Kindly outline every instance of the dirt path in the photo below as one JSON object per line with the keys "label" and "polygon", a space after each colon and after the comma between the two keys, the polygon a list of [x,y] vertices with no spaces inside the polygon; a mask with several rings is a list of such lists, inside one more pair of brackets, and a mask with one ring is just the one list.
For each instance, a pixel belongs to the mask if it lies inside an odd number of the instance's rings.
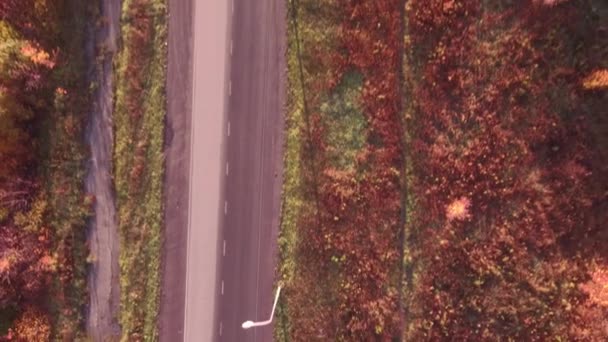
{"label": "dirt path", "polygon": [[89,33],[91,38],[87,47],[90,60],[94,60],[96,47],[105,46],[106,56],[102,65],[92,63],[89,76],[99,85],[93,97],[93,106],[86,137],[91,150],[91,155],[85,187],[87,192],[95,196],[94,216],[89,223],[88,242],[93,259],[88,278],[90,301],[87,314],[87,332],[94,341],[105,341],[120,334],[117,316],[119,305],[119,276],[118,251],[119,245],[113,184],[111,175],[112,169],[112,149],[113,143],[112,120],[113,100],[112,87],[112,59],[117,47],[116,41],[119,34],[120,0],[102,0],[101,16],[106,22],[104,26],[98,29],[92,27]]}

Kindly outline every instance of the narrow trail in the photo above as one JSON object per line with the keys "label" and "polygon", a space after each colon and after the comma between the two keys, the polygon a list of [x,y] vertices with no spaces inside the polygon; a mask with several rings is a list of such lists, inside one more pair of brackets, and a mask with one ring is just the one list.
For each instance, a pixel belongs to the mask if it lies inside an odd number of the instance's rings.
{"label": "narrow trail", "polygon": [[[92,259],[88,277],[89,297],[90,303],[87,310],[86,323],[87,332],[94,341],[105,341],[121,334],[117,318],[119,306],[119,243],[117,227],[116,208],[113,189],[112,170],[113,132],[112,128],[113,96],[112,78],[113,72],[112,59],[117,49],[117,41],[120,30],[119,24],[121,4],[120,0],[102,0],[100,16],[105,23],[98,28],[92,23],[88,33],[87,55],[91,63],[89,71],[89,79],[98,85],[93,95],[93,102],[86,137],[91,152],[85,186],[87,192],[95,196],[94,215],[89,224],[87,236]],[[103,62],[96,62],[96,56],[100,53],[105,54]]]}

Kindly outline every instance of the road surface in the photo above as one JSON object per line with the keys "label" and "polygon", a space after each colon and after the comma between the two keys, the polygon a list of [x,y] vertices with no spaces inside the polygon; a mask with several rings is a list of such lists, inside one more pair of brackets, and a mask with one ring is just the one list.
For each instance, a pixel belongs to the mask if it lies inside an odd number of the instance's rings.
{"label": "road surface", "polygon": [[285,0],[234,0],[230,13],[230,39],[228,43],[229,67],[227,113],[225,163],[223,167],[223,197],[225,209],[221,218],[219,269],[217,283],[217,294],[218,298],[215,341],[272,341],[272,326],[243,330],[240,325],[246,320],[266,320],[270,313],[274,296],[274,271],[276,264],[276,242],[279,220],[282,167],[282,137],[285,90],[285,35],[286,17]]}
{"label": "road surface", "polygon": [[[167,113],[165,125],[165,178],[163,183],[165,223],[163,246],[161,300],[159,316],[159,333],[160,341],[182,341],[184,337],[184,316],[188,222],[189,215],[188,210],[190,194],[189,188],[191,149],[192,80],[193,24],[193,0],[169,0],[167,90]],[[206,287],[207,291],[212,292],[214,288]]]}
{"label": "road surface", "polygon": [[229,1],[220,1],[196,0],[193,7],[193,48],[191,134],[190,144],[191,152],[190,158],[188,218],[183,341],[213,341],[214,323],[215,314],[219,231],[220,223],[220,208],[222,181],[223,140],[225,135],[226,91],[227,27]]}
{"label": "road surface", "polygon": [[280,194],[284,89],[285,9],[284,0],[185,1],[169,0],[168,106],[166,159],[165,214],[166,229],[163,262],[163,291],[161,299],[160,326],[160,341],[272,341],[272,327],[245,331],[239,325],[244,321],[266,319],[270,312],[274,292],[273,283]]}

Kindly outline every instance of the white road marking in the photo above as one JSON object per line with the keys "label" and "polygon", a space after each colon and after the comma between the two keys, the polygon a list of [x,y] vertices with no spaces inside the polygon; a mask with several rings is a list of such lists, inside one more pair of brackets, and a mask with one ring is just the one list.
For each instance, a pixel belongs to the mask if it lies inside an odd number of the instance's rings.
{"label": "white road marking", "polygon": [[222,279],[221,288],[221,294],[224,295],[224,282]]}
{"label": "white road marking", "polygon": [[229,81],[229,96],[231,96],[232,92],[231,81]]}
{"label": "white road marking", "polygon": [[224,212],[225,216],[227,214],[228,206],[228,204],[226,200],[224,203]]}
{"label": "white road marking", "polygon": [[227,128],[227,136],[229,137],[231,132],[231,128],[230,121],[228,121]]}
{"label": "white road marking", "polygon": [[226,176],[229,175],[229,164],[230,163],[226,162],[226,166],[225,171]]}
{"label": "white road marking", "polygon": [[220,337],[222,335],[223,329],[223,324],[224,323],[220,322],[219,333]]}
{"label": "white road marking", "polygon": [[231,11],[232,9],[232,15],[234,15],[234,0],[232,0]]}
{"label": "white road marking", "polygon": [[230,45],[230,54],[232,57],[233,53],[233,40],[231,40]]}
{"label": "white road marking", "polygon": [[226,252],[226,242],[224,239],[223,244],[223,256],[225,256]]}

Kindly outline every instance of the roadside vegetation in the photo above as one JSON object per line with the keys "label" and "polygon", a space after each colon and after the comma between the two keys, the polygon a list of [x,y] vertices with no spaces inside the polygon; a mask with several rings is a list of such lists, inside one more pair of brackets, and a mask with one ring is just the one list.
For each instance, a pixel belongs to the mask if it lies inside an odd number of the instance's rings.
{"label": "roadside vegetation", "polygon": [[286,300],[281,306],[277,334],[280,340],[306,340],[312,338],[346,340],[368,340],[378,336],[398,337],[400,329],[399,305],[401,258],[401,206],[402,130],[400,120],[400,54],[401,12],[397,0],[353,4],[349,2],[300,0],[289,2],[289,45],[288,49],[289,93],[287,120],[287,146],[282,227],[279,245],[281,256],[280,278],[285,286]]}
{"label": "roadside vegetation", "polygon": [[604,114],[608,99],[608,6],[599,0],[575,1],[528,1],[518,2],[458,0],[407,1],[387,0],[370,2],[292,0],[288,1],[288,99],[286,111],[286,144],[278,276],[284,288],[274,332],[278,341],[348,340],[581,340],[600,341],[608,339],[607,257],[608,155],[608,120]]}
{"label": "roadside vegetation", "polygon": [[84,35],[88,21],[96,15],[95,5],[80,1],[8,0],[0,4],[0,340],[44,341],[49,340],[76,340],[82,338],[84,322],[83,314],[86,301],[86,265],[85,228],[92,201],[83,191],[86,151],[83,132],[89,108],[89,89],[85,76]]}
{"label": "roadside vegetation", "polygon": [[115,128],[114,173],[120,240],[120,322],[123,341],[158,341],[157,324],[156,320],[159,308],[160,292],[160,260],[162,216],[163,141],[165,106],[166,24],[166,4],[164,0],[127,0],[122,2],[121,32],[122,46],[115,60],[115,101],[114,122]]}

